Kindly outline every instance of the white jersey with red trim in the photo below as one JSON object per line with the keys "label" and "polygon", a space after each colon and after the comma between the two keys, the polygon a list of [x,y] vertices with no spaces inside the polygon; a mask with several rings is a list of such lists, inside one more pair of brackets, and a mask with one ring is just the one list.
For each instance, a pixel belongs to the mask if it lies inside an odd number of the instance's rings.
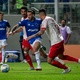
{"label": "white jersey with red trim", "polygon": [[47,35],[51,42],[51,45],[54,45],[62,41],[63,41],[63,39],[62,35],[61,35],[59,30],[55,27],[55,23],[56,24],[58,25],[54,19],[48,16],[46,16],[44,20],[42,22],[41,27],[42,29],[46,29],[46,31],[45,31]]}

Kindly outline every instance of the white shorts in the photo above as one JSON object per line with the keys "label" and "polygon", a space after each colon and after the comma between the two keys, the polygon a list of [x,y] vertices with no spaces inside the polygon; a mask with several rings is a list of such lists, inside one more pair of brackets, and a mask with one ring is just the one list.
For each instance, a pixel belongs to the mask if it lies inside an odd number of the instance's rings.
{"label": "white shorts", "polygon": [[8,45],[7,44],[6,39],[2,39],[4,40],[0,40],[0,47]]}
{"label": "white shorts", "polygon": [[36,42],[39,42],[41,45],[41,39],[40,38],[36,39],[33,43],[32,45],[31,43],[32,48]]}

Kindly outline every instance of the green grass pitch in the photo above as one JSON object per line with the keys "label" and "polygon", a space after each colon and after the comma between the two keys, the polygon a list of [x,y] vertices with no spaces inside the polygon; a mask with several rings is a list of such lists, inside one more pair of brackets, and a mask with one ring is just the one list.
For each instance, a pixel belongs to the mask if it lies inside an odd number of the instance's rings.
{"label": "green grass pitch", "polygon": [[[7,73],[2,73],[0,70],[0,80],[80,80],[80,64],[74,63],[67,63],[67,67],[68,65],[71,69],[71,72],[67,74],[63,74],[61,73],[63,70],[52,66],[50,65],[46,62],[43,62],[41,63],[42,67],[42,71],[37,71],[33,70],[31,71],[30,72],[29,67],[27,63],[6,63],[9,64],[10,68],[10,71]],[[36,64],[34,61],[34,65],[36,68]]]}

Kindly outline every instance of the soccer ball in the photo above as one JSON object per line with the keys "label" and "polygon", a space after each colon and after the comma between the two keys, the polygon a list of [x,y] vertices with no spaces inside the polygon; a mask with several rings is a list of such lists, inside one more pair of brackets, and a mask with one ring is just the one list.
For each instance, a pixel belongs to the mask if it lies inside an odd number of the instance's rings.
{"label": "soccer ball", "polygon": [[2,65],[1,66],[1,72],[4,72],[5,73],[9,71],[10,69],[9,65],[8,64],[4,64]]}

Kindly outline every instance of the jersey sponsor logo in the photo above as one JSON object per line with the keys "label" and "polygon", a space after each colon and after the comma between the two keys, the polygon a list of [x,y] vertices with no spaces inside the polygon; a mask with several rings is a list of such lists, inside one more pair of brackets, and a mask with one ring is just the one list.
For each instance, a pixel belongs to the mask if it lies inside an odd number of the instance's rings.
{"label": "jersey sponsor logo", "polygon": [[37,29],[29,29],[28,31],[32,32],[37,31],[39,30]]}
{"label": "jersey sponsor logo", "polygon": [[0,28],[0,30],[5,30],[5,28]]}

